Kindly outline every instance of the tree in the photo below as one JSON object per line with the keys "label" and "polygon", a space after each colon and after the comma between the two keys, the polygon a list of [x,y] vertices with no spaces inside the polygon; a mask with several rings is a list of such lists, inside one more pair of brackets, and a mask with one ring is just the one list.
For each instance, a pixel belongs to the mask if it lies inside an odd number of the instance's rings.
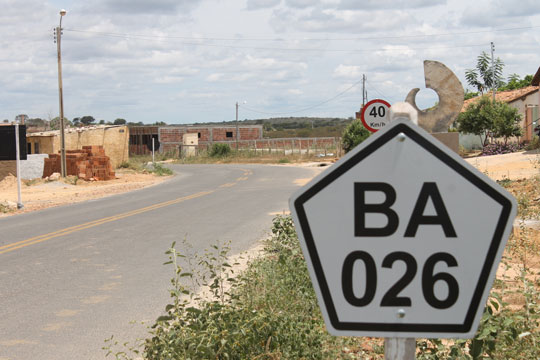
{"label": "tree", "polygon": [[124,125],[128,122],[126,120],[121,118],[118,118],[114,120],[113,124],[116,125]]}
{"label": "tree", "polygon": [[[58,117],[56,117],[49,121],[50,129],[53,130],[59,130],[60,128],[60,118]],[[73,125],[73,123],[66,118],[64,116],[64,126],[67,127]]]}
{"label": "tree", "polygon": [[104,125],[105,123],[105,119],[104,121],[103,119],[99,121],[100,126],[101,125]]}
{"label": "tree", "polygon": [[508,83],[503,85],[496,90],[500,91],[513,90],[523,88],[531,85],[532,79],[533,79],[533,75],[526,75],[522,80],[518,74],[511,74],[508,78]]}
{"label": "tree", "polygon": [[478,56],[477,61],[476,69],[466,69],[465,76],[469,85],[474,87],[482,94],[492,87],[495,82],[495,87],[502,85],[502,72],[504,65],[503,61],[497,58],[494,61],[495,78],[493,75],[493,69],[491,65],[491,59],[490,55],[483,51],[482,54]]}
{"label": "tree", "polygon": [[519,124],[521,120],[521,116],[516,109],[503,102],[495,101],[494,103],[489,96],[483,96],[477,101],[467,107],[466,111],[461,113],[458,117],[457,122],[458,131],[465,133],[474,134],[480,136],[483,146],[486,146],[490,137],[498,138],[503,136],[506,145],[509,137],[521,135],[522,130]]}
{"label": "tree", "polygon": [[33,119],[28,119],[27,118],[26,123],[28,126],[39,127],[45,127],[47,122],[44,120],[40,118],[31,118]]}
{"label": "tree", "polygon": [[356,119],[351,122],[345,129],[342,136],[342,145],[345,152],[347,153],[363,141],[370,136],[371,133],[366,129],[360,120]]}
{"label": "tree", "polygon": [[467,89],[466,89],[464,93],[464,100],[466,100],[479,96],[479,93],[477,92],[472,92]]}
{"label": "tree", "polygon": [[95,118],[91,116],[84,116],[80,118],[80,122],[84,125],[87,126],[94,122],[95,120]]}
{"label": "tree", "polygon": [[520,125],[522,118],[517,109],[503,102],[496,102],[494,105],[494,114],[495,116],[493,120],[493,136],[498,138],[503,137],[504,139],[504,144],[506,145],[510,137],[517,137],[522,135],[522,129]]}

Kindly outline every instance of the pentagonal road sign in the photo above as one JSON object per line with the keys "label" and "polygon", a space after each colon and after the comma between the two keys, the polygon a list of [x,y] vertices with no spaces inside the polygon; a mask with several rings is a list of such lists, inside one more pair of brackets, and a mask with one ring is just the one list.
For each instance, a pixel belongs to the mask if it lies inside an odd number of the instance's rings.
{"label": "pentagonal road sign", "polygon": [[373,135],[296,193],[290,200],[290,206],[310,273],[329,332],[335,335],[394,337],[452,337],[467,338],[474,336],[516,213],[515,199],[498,185],[464,161],[455,153],[414,124],[398,120]]}

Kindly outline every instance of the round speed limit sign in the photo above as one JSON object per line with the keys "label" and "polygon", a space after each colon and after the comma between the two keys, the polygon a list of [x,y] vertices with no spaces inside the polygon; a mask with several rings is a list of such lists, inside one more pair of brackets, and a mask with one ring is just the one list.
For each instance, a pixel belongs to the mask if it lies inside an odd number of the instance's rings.
{"label": "round speed limit sign", "polygon": [[389,114],[390,104],[384,100],[380,99],[375,99],[368,102],[363,108],[361,114],[361,120],[363,124],[369,131],[374,132],[378,131],[389,123],[390,119]]}

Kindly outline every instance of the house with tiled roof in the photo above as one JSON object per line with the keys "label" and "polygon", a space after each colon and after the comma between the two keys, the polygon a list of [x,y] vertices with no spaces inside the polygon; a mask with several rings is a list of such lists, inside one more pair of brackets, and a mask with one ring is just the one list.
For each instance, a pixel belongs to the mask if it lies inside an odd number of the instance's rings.
{"label": "house with tiled roof", "polygon": [[[523,135],[520,139],[520,141],[530,141],[533,137],[533,130],[540,122],[539,116],[540,94],[540,88],[539,84],[540,78],[540,67],[532,81],[532,85],[520,89],[497,92],[495,96],[498,101],[504,102],[517,109],[522,116],[522,121],[521,125],[523,129]],[[462,112],[465,111],[468,106],[478,100],[481,97],[475,97],[465,101],[462,108]],[[487,96],[492,97],[492,93],[490,92],[483,96]]]}

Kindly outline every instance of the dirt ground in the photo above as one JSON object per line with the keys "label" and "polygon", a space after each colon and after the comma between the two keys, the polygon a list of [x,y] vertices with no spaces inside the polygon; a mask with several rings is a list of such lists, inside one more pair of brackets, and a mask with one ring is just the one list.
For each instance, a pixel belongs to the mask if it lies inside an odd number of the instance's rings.
{"label": "dirt ground", "polygon": [[[53,181],[47,181],[40,179],[22,182],[21,187],[21,199],[24,206],[22,210],[15,210],[7,211],[6,207],[0,206],[0,210],[3,210],[7,212],[0,211],[0,217],[8,216],[24,212],[29,212],[46,208],[94,199],[135,190],[150,186],[165,181],[170,176],[156,176],[152,174],[136,173],[130,170],[126,170],[118,169],[116,173],[117,179],[106,181],[96,181],[90,182],[79,180],[74,184],[72,179]],[[18,199],[17,188],[17,179],[13,176],[9,176],[0,181],[0,204],[5,204],[16,205]]]}
{"label": "dirt ground", "polygon": [[466,159],[466,161],[491,178],[495,180],[501,180],[505,179],[514,180],[533,177],[540,174],[540,153],[533,151],[524,151],[508,154],[475,157]]}

